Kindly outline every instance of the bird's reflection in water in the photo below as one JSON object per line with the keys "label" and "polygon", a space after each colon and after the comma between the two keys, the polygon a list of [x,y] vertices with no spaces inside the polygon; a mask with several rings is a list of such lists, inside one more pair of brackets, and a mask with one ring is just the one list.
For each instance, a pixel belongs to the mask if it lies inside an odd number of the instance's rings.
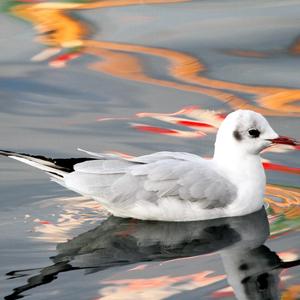
{"label": "bird's reflection in water", "polygon": [[[149,261],[160,261],[184,257],[189,257],[218,251],[222,259],[227,276],[228,281],[234,290],[237,299],[280,299],[278,286],[280,269],[296,265],[299,261],[286,263],[282,262],[278,256],[263,244],[269,235],[269,226],[265,209],[245,216],[204,221],[182,222],[171,222],[143,221],[110,217],[97,227],[57,246],[57,255],[52,257],[53,265],[41,269],[39,274],[31,277],[26,285],[16,288],[12,294],[5,299],[18,299],[22,293],[37,286],[48,283],[57,278],[59,273],[77,269],[86,269],[87,273],[96,272],[111,267]],[[7,275],[16,276],[20,271],[14,271]]]}

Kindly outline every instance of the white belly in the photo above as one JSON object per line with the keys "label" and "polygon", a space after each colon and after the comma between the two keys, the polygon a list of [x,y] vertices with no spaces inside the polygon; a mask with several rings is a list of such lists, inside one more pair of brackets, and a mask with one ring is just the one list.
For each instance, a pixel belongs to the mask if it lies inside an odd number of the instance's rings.
{"label": "white belly", "polygon": [[[130,207],[123,209],[119,207],[110,205],[106,202],[103,206],[115,216],[127,218],[129,217],[138,219],[147,220],[174,221],[191,221],[212,219],[224,217],[228,217],[248,214],[261,208],[262,206],[262,201],[257,202],[255,205],[244,206],[240,207],[235,201],[229,205],[223,208],[204,209],[196,202],[190,202],[171,197],[166,198],[162,198],[155,204],[143,200],[137,201]],[[103,203],[99,198],[98,201]]]}

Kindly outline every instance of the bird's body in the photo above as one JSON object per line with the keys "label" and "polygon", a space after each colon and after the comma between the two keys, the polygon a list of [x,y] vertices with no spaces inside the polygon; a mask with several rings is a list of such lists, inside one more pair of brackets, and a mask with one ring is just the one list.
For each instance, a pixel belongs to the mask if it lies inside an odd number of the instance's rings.
{"label": "bird's body", "polygon": [[43,170],[50,174],[53,180],[63,185],[69,189],[99,201],[106,209],[116,216],[149,220],[180,221],[202,220],[222,217],[244,215],[260,209],[263,204],[263,200],[265,184],[265,175],[259,154],[261,150],[271,145],[279,137],[261,115],[250,111],[239,110],[228,115],[218,131],[215,147],[214,157],[208,160],[193,154],[178,152],[159,152],[148,155],[126,159],[119,156],[86,152],[92,156],[86,159],[54,160],[6,151],[0,151],[0,154],[11,157]]}
{"label": "bird's body", "polygon": [[206,160],[194,154],[173,152],[158,152],[153,154],[134,158],[129,160],[105,158],[99,154],[99,160],[93,160],[80,163],[74,166],[75,171],[65,175],[63,183],[66,187],[81,194],[91,197],[98,201],[115,216],[124,217],[131,217],[140,219],[174,221],[186,221],[206,219],[244,214],[259,209],[263,204],[262,200],[264,188],[264,174],[261,163],[257,162],[252,171],[241,178],[242,172],[230,173],[229,179],[226,172],[214,159]]}

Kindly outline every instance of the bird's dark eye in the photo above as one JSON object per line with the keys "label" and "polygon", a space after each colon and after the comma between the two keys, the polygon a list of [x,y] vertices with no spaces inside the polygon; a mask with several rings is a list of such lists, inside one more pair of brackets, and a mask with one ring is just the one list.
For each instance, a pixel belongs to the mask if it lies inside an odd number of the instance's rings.
{"label": "bird's dark eye", "polygon": [[251,138],[256,138],[260,136],[260,131],[257,129],[251,129],[248,131],[248,135],[249,134]]}

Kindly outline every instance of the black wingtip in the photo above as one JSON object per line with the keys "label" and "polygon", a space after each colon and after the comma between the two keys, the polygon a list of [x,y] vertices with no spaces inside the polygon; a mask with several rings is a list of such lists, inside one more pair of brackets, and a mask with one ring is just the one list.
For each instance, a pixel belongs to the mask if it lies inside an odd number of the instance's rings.
{"label": "black wingtip", "polygon": [[14,156],[24,158],[28,160],[38,159],[41,161],[49,162],[52,163],[54,168],[67,172],[70,172],[74,171],[74,165],[83,162],[91,160],[95,160],[95,158],[87,157],[89,158],[51,158],[40,155],[35,155],[5,150],[0,150],[0,156],[6,156],[4,157]]}
{"label": "black wingtip", "polygon": [[0,155],[3,156],[9,156],[15,154],[15,153],[11,151],[3,150],[0,149]]}

